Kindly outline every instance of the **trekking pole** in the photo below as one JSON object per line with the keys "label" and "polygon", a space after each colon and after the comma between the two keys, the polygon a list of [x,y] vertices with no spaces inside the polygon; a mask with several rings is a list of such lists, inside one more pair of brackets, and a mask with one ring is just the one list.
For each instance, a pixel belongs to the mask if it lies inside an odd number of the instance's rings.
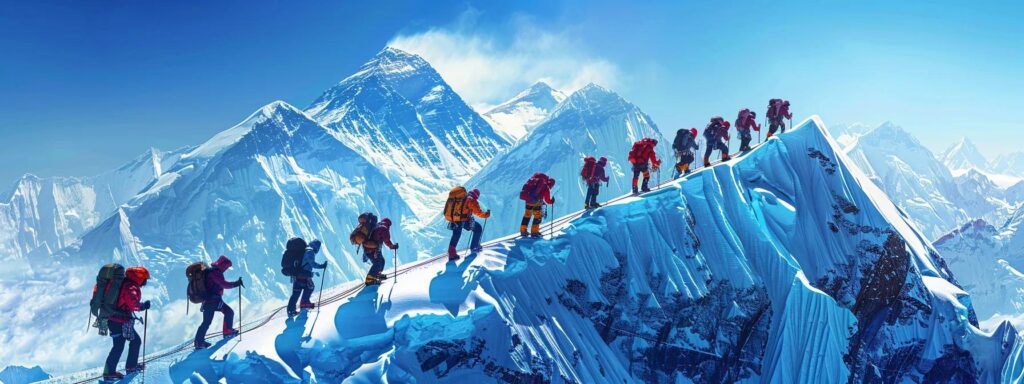
{"label": "trekking pole", "polygon": [[321,275],[322,279],[321,280],[320,290],[318,294],[317,306],[316,307],[318,313],[320,311],[320,307],[325,280],[326,274],[326,268],[324,268]]}
{"label": "trekking pole", "polygon": [[[393,284],[392,289],[395,284],[397,284],[398,268],[397,249],[394,249],[394,271],[395,269],[394,276]],[[321,292],[322,294],[322,289]]]}
{"label": "trekking pole", "polygon": [[142,351],[143,375],[143,382],[145,382],[145,373],[146,351],[148,331],[148,307],[144,312],[144,329]]}
{"label": "trekking pole", "polygon": [[551,208],[550,210],[551,216],[549,228],[549,238],[550,236],[553,240],[553,234],[554,224],[555,218],[554,201],[552,201]]}
{"label": "trekking pole", "polygon": [[244,286],[238,288],[239,302],[239,323],[238,332],[239,342],[243,341],[242,340],[243,317],[242,302],[242,289],[244,289]]}

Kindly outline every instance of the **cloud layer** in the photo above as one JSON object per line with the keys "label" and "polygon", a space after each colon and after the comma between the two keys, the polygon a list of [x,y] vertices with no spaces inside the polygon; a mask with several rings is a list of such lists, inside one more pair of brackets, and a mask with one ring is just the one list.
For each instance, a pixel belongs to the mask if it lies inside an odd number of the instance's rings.
{"label": "cloud layer", "polygon": [[612,88],[616,85],[619,71],[614,64],[602,58],[593,56],[586,52],[583,43],[567,30],[559,31],[543,30],[527,20],[513,18],[508,27],[512,33],[503,33],[501,38],[477,29],[477,18],[473,11],[468,11],[452,26],[431,28],[417,33],[396,35],[389,45],[421,56],[433,65],[450,85],[469,103],[479,110],[484,110],[511,97],[534,82],[543,81],[565,92],[572,92],[591,82]]}

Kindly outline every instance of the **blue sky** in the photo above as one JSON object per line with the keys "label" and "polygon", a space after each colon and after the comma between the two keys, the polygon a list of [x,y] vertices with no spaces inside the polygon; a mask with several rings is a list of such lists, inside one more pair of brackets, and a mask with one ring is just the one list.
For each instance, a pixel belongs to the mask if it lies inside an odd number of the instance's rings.
{"label": "blue sky", "polygon": [[279,98],[302,108],[388,43],[421,53],[476,107],[495,104],[539,78],[569,90],[591,80],[612,88],[647,111],[664,130],[700,125],[712,114],[732,115],[742,105],[762,110],[767,98],[779,96],[792,100],[797,116],[819,114],[829,123],[895,121],[937,152],[964,135],[971,138],[989,157],[1020,148],[1023,127],[1016,116],[1024,105],[1024,26],[1017,20],[1024,6],[1010,2],[690,2],[604,2],[600,1],[486,2],[241,2],[151,2],[147,1],[73,2],[34,1],[5,4],[0,20],[0,126],[5,140],[0,141],[0,185],[28,171],[40,175],[89,175],[118,166],[151,147],[166,149],[197,144],[234,124],[264,104]]}

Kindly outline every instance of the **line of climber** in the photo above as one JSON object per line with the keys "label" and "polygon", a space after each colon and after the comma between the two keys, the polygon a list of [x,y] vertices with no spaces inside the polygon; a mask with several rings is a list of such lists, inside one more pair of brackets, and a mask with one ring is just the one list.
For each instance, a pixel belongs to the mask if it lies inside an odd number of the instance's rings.
{"label": "line of climber", "polygon": [[[125,375],[115,370],[127,343],[126,374],[137,374],[145,369],[145,362],[139,362],[140,349],[145,353],[146,326],[150,301],[142,301],[141,288],[150,280],[149,271],[140,265],[127,268],[119,264],[107,264],[99,270],[90,303],[90,314],[97,319],[92,325],[103,335],[112,337],[112,347],[105,362],[102,379],[106,381],[121,380]],[[225,338],[237,337],[241,332],[234,327],[234,310],[223,300],[224,290],[245,287],[242,278],[227,282],[223,274],[232,266],[232,261],[224,255],[212,263],[196,262],[186,267],[187,297],[190,303],[199,304],[202,321],[196,332],[193,343],[194,349],[210,348],[205,336],[217,311],[223,316],[221,335]],[[293,288],[286,309],[289,318],[298,315],[299,311],[317,308],[310,298],[316,288],[314,277],[321,276],[321,296],[325,274],[314,270],[324,271],[328,263],[315,261],[323,242],[295,237],[288,240],[282,258],[282,275],[289,277]],[[450,191],[443,210],[448,229],[452,232],[447,253],[449,261],[459,260],[457,248],[464,230],[472,233],[470,249],[471,253],[480,252],[482,234],[491,212],[482,210],[479,202],[480,190],[457,186]],[[358,223],[350,235],[350,241],[371,265],[364,282],[366,286],[379,284],[388,278],[384,273],[385,259],[382,248],[387,247],[394,252],[396,266],[399,244],[392,241],[390,230],[392,222],[389,218],[378,219],[374,213],[366,212],[357,217]],[[546,206],[555,204],[555,198],[550,194],[556,180],[543,173],[536,173],[523,184],[519,197],[525,204],[519,235],[525,238],[539,238],[541,225],[547,214]],[[643,138],[632,145],[628,158],[632,166],[632,194],[649,192],[650,171],[659,171],[661,163],[654,150],[659,141],[652,138]],[[705,127],[703,135],[706,145],[702,165],[710,167],[713,150],[721,151],[721,161],[729,161],[730,123],[720,116],[713,116]],[[580,175],[587,186],[584,209],[601,207],[597,200],[601,184],[610,180],[605,171],[607,157],[586,156]],[[696,128],[678,130],[672,146],[676,159],[673,179],[689,174],[698,149]],[[765,123],[769,126],[767,138],[786,131],[785,119],[792,121],[788,100],[770,99]],[[753,130],[760,133],[761,127],[756,121],[756,113],[744,107],[738,113],[735,126],[740,139],[740,153],[749,151]],[[143,321],[144,330],[142,338],[134,328],[137,321]],[[485,219],[482,226],[475,218]],[[145,312],[140,319],[136,312]],[[242,301],[239,289],[239,308]]]}

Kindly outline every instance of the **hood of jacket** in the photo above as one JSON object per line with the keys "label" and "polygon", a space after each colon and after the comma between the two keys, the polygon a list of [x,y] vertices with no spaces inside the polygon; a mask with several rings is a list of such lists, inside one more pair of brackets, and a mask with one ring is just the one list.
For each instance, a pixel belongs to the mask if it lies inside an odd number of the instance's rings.
{"label": "hood of jacket", "polygon": [[222,254],[218,259],[211,264],[211,266],[223,272],[230,268],[233,264],[232,261]]}

